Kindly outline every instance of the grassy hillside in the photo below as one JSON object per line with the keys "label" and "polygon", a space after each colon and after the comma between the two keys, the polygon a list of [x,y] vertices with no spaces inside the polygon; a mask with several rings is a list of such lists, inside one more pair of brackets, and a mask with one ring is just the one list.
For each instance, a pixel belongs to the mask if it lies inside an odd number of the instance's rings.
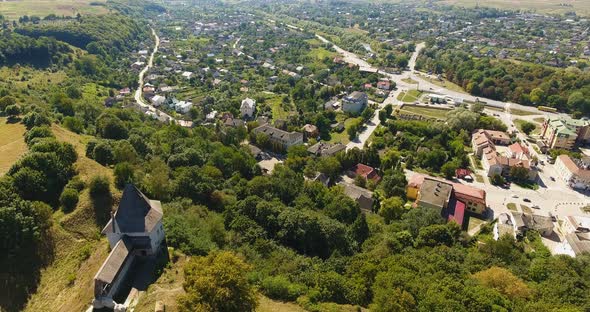
{"label": "grassy hillside", "polygon": [[[52,232],[55,253],[53,262],[41,272],[41,279],[36,293],[32,294],[24,311],[82,311],[88,307],[93,297],[93,277],[108,254],[108,242],[99,234],[103,224],[98,224],[96,211],[108,207],[99,207],[90,199],[87,188],[81,193],[79,203],[74,211],[68,214],[58,211],[54,213]],[[58,140],[68,142],[75,146],[79,156],[75,166],[82,180],[87,181],[93,176],[99,174],[108,175],[112,180],[112,170],[104,167],[92,160],[84,156],[85,145],[89,138],[71,132],[57,125],[53,125],[52,129]],[[120,193],[115,193],[112,206],[116,206]]]}
{"label": "grassy hillside", "polygon": [[486,1],[468,0],[444,0],[440,3],[450,4],[468,7],[473,7],[477,5],[481,6],[492,7],[503,9],[522,10],[533,10],[539,13],[556,14],[562,14],[574,11],[580,15],[590,16],[590,1],[584,0],[517,0],[490,0]]}
{"label": "grassy hillside", "polygon": [[[185,293],[182,287],[184,280],[183,266],[190,260],[186,256],[181,256],[167,268],[155,283],[148,288],[147,293],[143,294],[134,310],[136,312],[153,312],[157,301],[164,302],[167,312],[175,312],[179,310],[176,304],[177,298]],[[256,311],[259,312],[304,312],[308,311],[295,303],[273,300],[260,294],[259,299],[259,305]],[[346,312],[357,312],[356,307],[351,305],[341,305],[330,303],[325,303],[314,306],[321,311]],[[364,309],[361,311],[368,311]]]}
{"label": "grassy hillside", "polygon": [[5,0],[0,6],[0,13],[9,19],[17,19],[23,15],[43,17],[53,13],[59,16],[74,16],[79,13],[82,14],[99,14],[109,12],[104,6],[96,5],[91,5],[91,3],[102,3],[107,2],[104,0]]}
{"label": "grassy hillside", "polygon": [[8,171],[14,162],[20,158],[27,150],[27,147],[24,141],[23,136],[26,128],[20,123],[7,123],[6,118],[2,117],[0,120],[0,156],[0,175],[2,175]]}

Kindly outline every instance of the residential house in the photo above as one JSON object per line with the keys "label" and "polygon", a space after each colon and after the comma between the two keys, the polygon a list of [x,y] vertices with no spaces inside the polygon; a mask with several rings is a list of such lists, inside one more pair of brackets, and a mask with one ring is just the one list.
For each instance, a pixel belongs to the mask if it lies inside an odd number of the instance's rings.
{"label": "residential house", "polygon": [[356,177],[360,176],[366,180],[371,180],[375,182],[380,182],[381,178],[375,169],[369,166],[360,163],[355,166],[349,171],[349,175],[352,177]]}
{"label": "residential house", "polygon": [[534,214],[530,214],[512,211],[512,216],[514,221],[514,225],[516,233],[520,235],[524,235],[528,230],[534,230],[539,232],[543,236],[547,237],[551,235],[553,231],[553,222],[550,216],[543,216]]}
{"label": "residential house", "polygon": [[386,90],[386,91],[390,90],[391,86],[391,82],[390,84],[389,80],[379,80],[377,84],[377,88],[382,90]]}
{"label": "residential house", "polygon": [[175,110],[180,113],[184,113],[182,114],[188,113],[193,106],[193,103],[188,101],[178,101],[175,105]]}
{"label": "residential house", "polygon": [[266,134],[269,138],[270,142],[279,146],[285,150],[294,145],[303,144],[303,134],[298,132],[289,132],[279,129],[273,127],[267,124],[255,128],[251,131],[256,134]]}
{"label": "residential house", "polygon": [[371,212],[373,208],[374,202],[373,196],[373,192],[349,183],[340,183],[344,188],[344,193],[358,203],[360,208],[363,210]]}
{"label": "residential house", "polygon": [[324,104],[324,110],[331,111],[333,111],[339,109],[341,105],[341,102],[337,99],[332,99]]}
{"label": "residential house", "polygon": [[484,148],[491,148],[495,150],[495,145],[508,145],[510,142],[510,137],[507,133],[499,131],[480,129],[476,129],[472,134],[472,145],[475,155],[481,158]]}
{"label": "residential house", "polygon": [[485,149],[484,154],[482,158],[482,164],[484,168],[487,172],[487,176],[491,177],[495,175],[500,175],[506,177],[510,176],[510,172],[512,168],[517,167],[521,167],[526,169],[528,174],[528,180],[532,181],[536,180],[538,176],[538,172],[531,166],[531,162],[526,159],[523,160],[515,158],[511,158],[504,156],[498,155],[495,150],[489,149]]}
{"label": "residential house", "polygon": [[454,193],[454,185],[440,180],[428,177],[425,177],[419,188],[415,204],[417,206],[434,209],[440,213],[442,217],[449,221],[455,222],[463,228],[465,215],[466,203],[458,199]]}
{"label": "residential house", "polygon": [[240,108],[240,110],[242,118],[252,118],[254,115],[256,107],[256,101],[252,99],[248,98],[247,98],[243,100],[242,100]]}
{"label": "residential house", "polygon": [[333,144],[322,142],[318,142],[307,149],[307,151],[311,154],[315,156],[321,157],[325,157],[334,156],[338,153],[346,150],[346,145],[339,143]]}
{"label": "residential house", "polygon": [[163,104],[166,100],[167,99],[163,96],[159,95],[154,95],[150,100],[153,106],[158,107]]}
{"label": "residential house", "polygon": [[575,189],[586,190],[590,189],[590,158],[586,157],[580,160],[574,159],[567,155],[561,155],[557,157],[555,162],[554,167],[558,173],[559,177],[569,186]]}
{"label": "residential house", "polygon": [[108,308],[126,308],[116,303],[113,299],[119,292],[136,260],[143,257],[155,257],[162,249],[165,239],[164,229],[162,222],[163,212],[159,201],[149,199],[134,186],[128,183],[125,188],[120,202],[117,211],[111,214],[111,218],[101,232],[107,236],[111,250],[107,258],[94,277],[94,298],[92,304],[95,309]]}
{"label": "residential house", "polygon": [[308,139],[312,138],[316,138],[319,136],[319,132],[317,127],[315,125],[307,124],[303,127],[304,138]]}
{"label": "residential house", "polygon": [[419,198],[422,185],[426,179],[434,180],[451,185],[453,189],[453,196],[458,200],[465,203],[467,211],[478,214],[484,214],[487,208],[486,199],[486,193],[484,190],[467,185],[433,177],[421,174],[415,174],[409,179],[406,191],[407,198],[411,200],[416,200]]}
{"label": "residential house", "polygon": [[549,148],[556,149],[572,149],[577,144],[585,144],[590,143],[590,121],[582,119],[574,119],[570,117],[559,116],[555,117],[551,117],[546,119],[542,126],[541,133],[541,138]]}
{"label": "residential house", "polygon": [[527,147],[526,147],[519,143],[515,143],[508,146],[507,156],[509,157],[509,158],[521,160],[528,160],[528,161],[532,160],[530,153]]}
{"label": "residential house", "polygon": [[515,229],[514,220],[511,214],[507,213],[502,213],[498,215],[497,221],[494,225],[493,232],[493,236],[494,240],[497,240],[503,236],[508,235],[516,239],[516,234]]}
{"label": "residential house", "polygon": [[343,98],[342,103],[342,108],[344,112],[350,112],[348,113],[358,114],[362,112],[367,105],[368,101],[368,97],[366,93],[357,91],[356,91],[351,94]]}

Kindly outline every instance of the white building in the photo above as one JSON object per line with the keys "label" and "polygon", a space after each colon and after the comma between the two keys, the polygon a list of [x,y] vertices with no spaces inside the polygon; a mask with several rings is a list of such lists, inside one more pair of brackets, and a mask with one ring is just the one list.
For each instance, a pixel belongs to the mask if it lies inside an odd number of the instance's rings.
{"label": "white building", "polygon": [[344,112],[350,112],[348,113],[358,114],[362,112],[366,106],[368,102],[368,96],[363,92],[356,91],[351,94],[343,98],[342,103],[342,108]]}
{"label": "white building", "polygon": [[165,102],[166,98],[163,96],[160,95],[156,95],[152,97],[151,100],[150,100],[153,106],[157,107],[161,105]]}
{"label": "white building", "polygon": [[175,110],[179,113],[184,113],[182,114],[188,113],[193,106],[193,103],[188,101],[180,101],[175,104]]}
{"label": "white building", "polygon": [[113,299],[118,293],[136,259],[142,257],[153,257],[157,255],[165,238],[164,230],[162,222],[163,212],[159,201],[149,199],[134,186],[129,183],[125,188],[117,211],[111,214],[111,218],[102,231],[107,236],[111,249],[110,254],[94,277],[94,293],[93,308],[100,309],[106,307],[120,311],[125,309],[125,305],[117,304]]}
{"label": "white building", "polygon": [[590,159],[586,158],[582,160],[573,160],[570,156],[566,155],[561,155],[557,157],[555,162],[554,167],[558,173],[560,178],[569,186],[575,189],[579,189],[584,190],[590,189]]}
{"label": "white building", "polygon": [[186,71],[182,73],[182,77],[184,77],[186,79],[190,79],[192,77],[193,73],[188,71]]}
{"label": "white building", "polygon": [[252,99],[248,98],[245,99],[241,101],[240,111],[243,118],[252,118],[254,115],[256,107],[256,101]]}

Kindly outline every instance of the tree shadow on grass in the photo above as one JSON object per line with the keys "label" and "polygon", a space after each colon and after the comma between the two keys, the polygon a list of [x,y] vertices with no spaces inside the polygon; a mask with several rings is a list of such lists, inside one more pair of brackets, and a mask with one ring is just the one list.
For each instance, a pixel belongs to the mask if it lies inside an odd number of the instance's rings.
{"label": "tree shadow on grass", "polygon": [[45,235],[38,245],[25,249],[12,256],[6,255],[1,259],[0,264],[3,269],[0,275],[0,285],[3,289],[0,293],[0,310],[10,312],[22,311],[30,295],[36,292],[40,279],[40,270],[54,260],[54,241],[52,235]]}
{"label": "tree shadow on grass", "polygon": [[103,192],[96,194],[90,194],[90,197],[94,213],[96,224],[101,225],[101,226],[106,224],[110,218],[114,202],[114,198],[110,192]]}

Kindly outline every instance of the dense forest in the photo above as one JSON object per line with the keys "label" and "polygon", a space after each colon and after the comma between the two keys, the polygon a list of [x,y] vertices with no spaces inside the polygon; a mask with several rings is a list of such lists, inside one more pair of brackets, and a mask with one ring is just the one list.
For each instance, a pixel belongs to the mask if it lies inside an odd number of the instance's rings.
{"label": "dense forest", "polygon": [[590,74],[575,67],[570,67],[566,69],[557,69],[535,64],[517,63],[505,60],[499,60],[487,58],[472,58],[466,52],[454,51],[437,47],[429,47],[422,51],[416,63],[418,69],[444,75],[449,80],[461,86],[468,92],[474,95],[504,101],[509,101],[526,105],[543,105],[557,108],[562,111],[571,112],[578,116],[590,114]]}
{"label": "dense forest", "polygon": [[59,65],[64,66],[72,61],[71,49],[68,45],[53,38],[44,37],[34,38],[17,34],[3,33],[0,38],[0,65],[30,64],[30,65],[43,68],[52,65]]}
{"label": "dense forest", "polygon": [[75,20],[61,20],[56,22],[35,24],[29,23],[15,29],[15,32],[32,37],[53,37],[59,40],[80,48],[87,50],[93,54],[99,55],[107,59],[118,57],[122,53],[130,51],[136,48],[138,43],[144,40],[149,40],[149,33],[144,25],[141,25],[130,18],[119,14],[111,14],[107,18],[100,16],[85,16]]}

